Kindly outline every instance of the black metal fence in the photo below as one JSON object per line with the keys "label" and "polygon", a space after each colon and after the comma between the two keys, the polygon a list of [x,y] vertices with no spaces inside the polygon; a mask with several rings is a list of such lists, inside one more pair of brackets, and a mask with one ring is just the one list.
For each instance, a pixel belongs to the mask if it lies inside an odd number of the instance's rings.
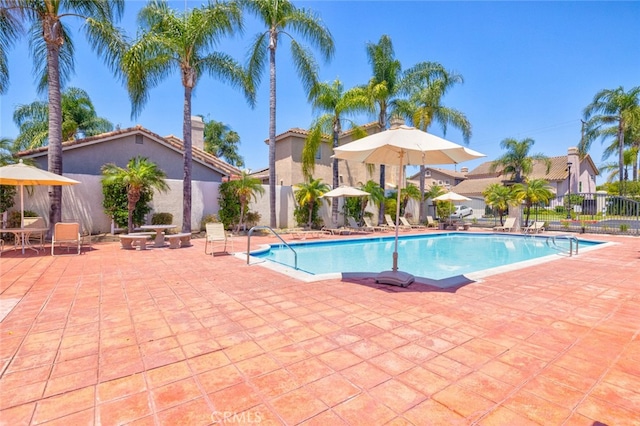
{"label": "black metal fence", "polygon": [[[535,221],[543,221],[547,230],[583,233],[598,233],[635,235],[640,236],[640,198],[631,198],[603,193],[580,193],[556,197],[547,205],[535,205],[530,209],[522,208],[522,226],[526,226]],[[491,217],[492,213],[488,210],[482,221],[486,227],[497,220]]]}

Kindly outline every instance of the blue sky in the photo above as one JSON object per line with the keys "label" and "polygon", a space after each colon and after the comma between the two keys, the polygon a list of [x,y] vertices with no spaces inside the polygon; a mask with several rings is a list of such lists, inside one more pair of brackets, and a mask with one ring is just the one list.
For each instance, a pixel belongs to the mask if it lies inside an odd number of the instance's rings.
{"label": "blue sky", "polygon": [[[321,81],[340,79],[346,89],[367,82],[371,73],[365,50],[366,42],[377,42],[382,34],[391,36],[397,57],[405,70],[420,61],[435,61],[463,75],[465,82],[451,90],[443,100],[443,104],[464,112],[472,124],[473,133],[469,146],[493,159],[502,154],[499,142],[507,137],[535,139],[534,152],[552,156],[565,155],[568,147],[579,143],[582,112],[599,90],[623,86],[625,90],[640,85],[640,2],[474,2],[386,1],[302,1],[294,4],[317,12],[331,31],[335,41],[336,52],[332,61],[324,64],[319,57]],[[131,106],[126,91],[85,43],[81,35],[76,39],[76,73],[68,84],[88,91],[99,115],[124,128],[139,124],[158,134],[182,136],[182,87],[177,73],[150,92],[149,102],[138,117],[130,119]],[[268,74],[266,68],[255,108],[251,109],[240,92],[208,77],[202,79],[194,93],[192,112],[226,123],[241,135],[240,152],[249,168],[254,170],[268,166],[268,146],[263,142],[268,136]],[[277,134],[293,127],[307,128],[315,117],[289,59],[289,47],[286,38],[279,46],[277,56]],[[18,134],[11,118],[15,107],[38,99],[33,78],[33,63],[24,42],[13,48],[9,55],[11,84],[7,93],[0,98],[0,137],[14,137]],[[217,47],[243,63],[254,35],[265,29],[248,16],[245,32]],[[124,20],[119,24],[131,34],[135,33],[135,18],[144,1],[127,1]],[[602,144],[597,140],[589,151],[597,165],[602,163]],[[173,8],[197,7],[201,1],[171,1]],[[445,137],[455,142],[463,143],[461,134],[452,128]],[[462,165],[473,168],[483,161],[477,160]],[[428,131],[442,136],[440,129],[435,125]],[[358,117],[360,122],[374,121],[374,117]]]}

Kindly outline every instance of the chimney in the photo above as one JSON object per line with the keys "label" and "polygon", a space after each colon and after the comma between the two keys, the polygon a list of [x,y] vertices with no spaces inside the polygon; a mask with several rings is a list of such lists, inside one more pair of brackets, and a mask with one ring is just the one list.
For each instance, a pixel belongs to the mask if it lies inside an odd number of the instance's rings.
{"label": "chimney", "polygon": [[[570,172],[571,174],[570,180],[571,184],[571,193],[577,193],[580,187],[579,182],[580,177],[581,173],[580,166],[580,161],[579,152],[577,147],[569,147],[567,157],[567,166],[570,162],[571,164]],[[569,170],[569,167],[566,168]]]}
{"label": "chimney", "polygon": [[395,116],[391,118],[390,123],[390,128],[393,129],[400,127],[400,126],[405,124],[405,120],[399,117]]}
{"label": "chimney", "polygon": [[460,172],[463,174],[467,174],[469,170],[468,171],[468,167],[461,167]]}
{"label": "chimney", "polygon": [[192,147],[201,149],[199,150],[204,150],[204,128],[205,126],[202,118],[198,116],[191,116],[191,129]]}

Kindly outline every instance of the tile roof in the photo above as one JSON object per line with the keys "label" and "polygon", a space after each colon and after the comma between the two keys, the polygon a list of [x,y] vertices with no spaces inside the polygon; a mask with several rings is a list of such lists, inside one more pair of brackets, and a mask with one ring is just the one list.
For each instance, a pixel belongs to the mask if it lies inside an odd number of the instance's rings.
{"label": "tile roof", "polygon": [[[444,175],[457,179],[464,179],[467,177],[467,173],[463,173],[458,171],[453,170],[434,167],[427,167],[426,170],[435,171]],[[419,176],[420,172],[418,172],[407,178],[413,180],[419,180]]]}
{"label": "tile roof", "polygon": [[[62,142],[62,146],[63,150],[99,143],[106,142],[128,134],[142,133],[151,139],[159,143],[167,145],[181,153],[185,150],[182,140],[173,135],[163,137],[139,125],[138,126],[123,129],[119,129],[94,136]],[[199,148],[193,147],[192,155],[195,160],[200,162],[225,175],[238,175],[242,172],[237,168],[229,164],[215,156],[206,152]],[[41,155],[45,154],[49,151],[47,146],[43,146],[18,153],[18,156]]]}

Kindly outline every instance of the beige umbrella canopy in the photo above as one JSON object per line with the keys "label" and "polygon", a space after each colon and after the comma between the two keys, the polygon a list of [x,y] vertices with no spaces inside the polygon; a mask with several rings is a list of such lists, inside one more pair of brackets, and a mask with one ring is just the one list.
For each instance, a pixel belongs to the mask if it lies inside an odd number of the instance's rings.
{"label": "beige umbrella canopy", "polygon": [[460,201],[471,201],[471,199],[465,196],[459,194],[452,191],[451,191],[434,198],[433,199],[433,200],[438,201],[453,201],[451,202]]}
{"label": "beige umbrella canopy", "polygon": [[57,186],[60,185],[73,185],[81,182],[31,166],[24,164],[21,159],[19,163],[0,167],[0,185],[15,185],[20,186],[21,220],[21,227],[24,227],[24,201],[23,192],[24,186],[39,185]]}
{"label": "beige umbrella canopy", "polygon": [[[327,192],[320,197],[323,198],[330,198],[353,197],[359,197],[371,195],[369,193],[350,186],[344,185]],[[332,221],[337,222],[337,217],[334,217]],[[346,211],[344,219],[346,224]]]}
{"label": "beige umbrella canopy", "polygon": [[[408,165],[456,164],[461,162],[484,157],[485,155],[415,128],[392,122],[392,127],[385,131],[371,135],[339,147],[334,148],[334,158],[371,164],[387,164],[399,166],[398,182],[402,182],[403,166]],[[386,271],[379,274],[376,280],[383,283],[406,286],[415,280],[413,276],[398,271],[397,263],[398,229],[400,202],[400,190],[397,193],[395,242],[392,271]]]}

